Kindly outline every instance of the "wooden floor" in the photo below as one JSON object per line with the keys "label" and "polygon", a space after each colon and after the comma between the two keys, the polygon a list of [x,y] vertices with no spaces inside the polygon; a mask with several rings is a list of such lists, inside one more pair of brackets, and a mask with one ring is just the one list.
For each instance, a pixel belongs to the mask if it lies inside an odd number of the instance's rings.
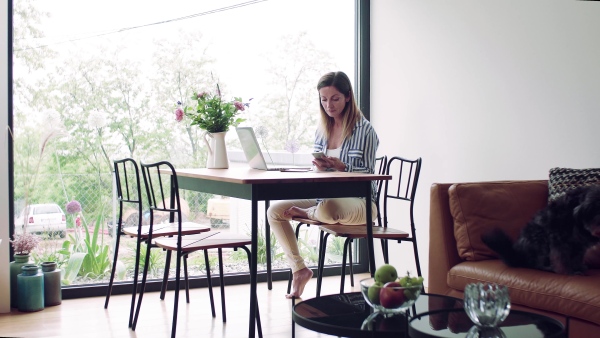
{"label": "wooden floor", "polygon": [[[65,300],[61,305],[50,307],[36,313],[22,313],[15,309],[9,314],[0,314],[0,337],[111,337],[115,338],[128,337],[170,337],[173,308],[173,291],[169,291],[164,302],[159,299],[159,294],[155,292],[145,294],[136,331],[129,330],[128,325],[130,295],[119,295],[111,297],[108,309],[104,309],[104,297],[99,297]],[[249,285],[226,286],[227,323],[222,322],[220,302],[220,288],[214,287],[217,317],[212,318],[208,298],[208,290],[204,288],[190,290],[190,304],[185,304],[185,292],[180,292],[180,304],[178,314],[177,337],[218,337],[239,338],[248,336]],[[258,283],[258,296],[264,337],[291,337],[291,300],[284,298],[288,281],[278,281],[273,283],[273,289],[268,291],[266,283]],[[323,278],[322,294],[331,294],[339,292],[339,276]],[[332,337],[310,331],[296,325],[296,338]],[[316,281],[314,277],[307,285],[304,295],[307,299],[315,296]],[[355,275],[355,291],[359,291],[359,280],[368,277],[368,274]],[[349,277],[347,278],[346,292],[350,291]]]}

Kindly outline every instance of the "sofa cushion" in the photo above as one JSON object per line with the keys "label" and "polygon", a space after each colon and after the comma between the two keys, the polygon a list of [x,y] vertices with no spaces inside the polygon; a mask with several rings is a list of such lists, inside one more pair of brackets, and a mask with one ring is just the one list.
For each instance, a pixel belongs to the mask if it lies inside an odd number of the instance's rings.
{"label": "sofa cushion", "polygon": [[499,227],[505,230],[509,236],[514,239],[519,235],[521,229],[533,216],[536,212],[547,206],[548,183],[544,180],[538,181],[503,181],[471,183],[461,183],[453,184],[449,189],[450,210],[454,221],[454,232],[458,253],[462,259],[474,261],[497,258],[498,256],[481,241],[481,235],[495,227]]}
{"label": "sofa cushion", "polygon": [[511,303],[518,304],[533,308],[562,314],[566,316],[583,319],[600,325],[600,294],[597,289],[600,284],[600,270],[593,269],[588,271],[588,275],[584,276],[563,275],[539,270],[509,267],[499,260],[488,260],[476,262],[464,262],[453,267],[448,273],[447,280],[449,287],[460,290],[464,290],[466,284],[479,282],[488,283],[496,283],[504,285],[509,288]]}
{"label": "sofa cushion", "polygon": [[600,185],[600,168],[577,169],[565,168],[552,168],[549,172],[549,177],[548,186],[549,190],[548,201],[551,202],[566,192],[577,187],[595,185]]}

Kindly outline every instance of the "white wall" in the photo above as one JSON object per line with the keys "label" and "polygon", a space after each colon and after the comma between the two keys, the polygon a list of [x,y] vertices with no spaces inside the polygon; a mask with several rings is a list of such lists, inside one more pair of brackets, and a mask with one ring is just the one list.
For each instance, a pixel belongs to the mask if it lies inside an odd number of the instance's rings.
{"label": "white wall", "polygon": [[[427,278],[428,263],[429,190],[432,183],[441,182],[523,179],[546,179],[550,168],[559,166],[577,168],[600,167],[598,130],[600,126],[600,3],[570,0],[373,0],[371,4],[371,109],[372,121],[380,137],[380,154],[424,158],[416,205],[416,221],[419,232],[421,262]],[[391,263],[405,269],[415,269],[408,243],[401,251],[395,243]]]}
{"label": "white wall", "polygon": [[12,216],[9,212],[8,185],[8,140],[10,135],[7,129],[8,113],[8,59],[8,53],[6,52],[8,48],[8,11],[6,2],[3,2],[4,6],[0,6],[0,52],[0,84],[0,119],[1,123],[0,144],[0,239],[2,240],[0,244],[0,313],[5,313],[10,312],[10,299],[9,258],[9,240],[8,235],[9,231],[8,226]]}

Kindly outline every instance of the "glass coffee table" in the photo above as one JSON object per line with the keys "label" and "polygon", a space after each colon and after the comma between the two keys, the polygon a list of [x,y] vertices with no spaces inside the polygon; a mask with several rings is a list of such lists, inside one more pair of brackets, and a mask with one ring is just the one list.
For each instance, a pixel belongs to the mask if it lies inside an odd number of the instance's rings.
{"label": "glass coffee table", "polygon": [[[409,337],[413,338],[428,337],[465,337],[470,331],[476,329],[464,311],[462,299],[438,295],[422,293],[415,303],[407,309],[406,315],[398,315],[386,317],[374,312],[371,307],[366,304],[360,292],[329,295],[302,301],[293,306],[292,318],[295,323],[310,330],[335,336],[356,338],[367,337],[385,338],[390,337]],[[561,337],[565,336],[564,326],[559,322],[551,318],[531,313],[513,310],[499,328],[497,337]],[[483,333],[472,332],[474,337],[481,337]]]}

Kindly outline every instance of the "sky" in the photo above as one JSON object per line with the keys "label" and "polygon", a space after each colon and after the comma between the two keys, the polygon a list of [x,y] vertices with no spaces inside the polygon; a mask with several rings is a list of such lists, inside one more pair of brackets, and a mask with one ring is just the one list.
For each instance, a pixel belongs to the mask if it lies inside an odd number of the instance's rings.
{"label": "sky", "polygon": [[[247,67],[261,64],[259,53],[280,36],[293,31],[305,30],[317,46],[336,56],[336,61],[341,70],[353,75],[354,55],[354,0],[204,0],[200,1],[180,0],[159,1],[119,0],[96,1],[66,0],[34,0],[35,6],[51,14],[44,22],[43,29],[47,38],[37,44],[48,45],[55,49],[66,50],[80,49],[80,45],[93,46],[106,41],[126,41],[128,49],[142,55],[144,50],[148,49],[153,38],[175,36],[180,29],[197,29],[214,44],[218,43],[217,66],[221,77],[237,95],[252,97],[257,89],[253,80],[260,76],[263,67]],[[232,43],[223,44],[224,40]]]}

